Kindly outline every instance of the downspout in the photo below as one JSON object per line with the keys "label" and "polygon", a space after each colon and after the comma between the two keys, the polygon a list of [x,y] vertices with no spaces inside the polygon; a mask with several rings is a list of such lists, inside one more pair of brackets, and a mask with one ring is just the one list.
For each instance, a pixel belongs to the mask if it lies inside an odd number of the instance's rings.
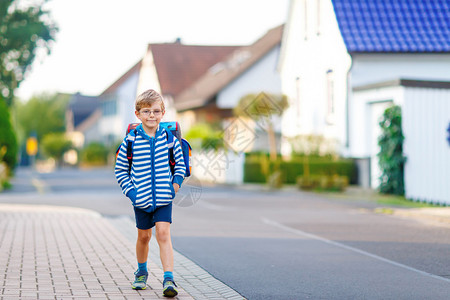
{"label": "downspout", "polygon": [[349,52],[350,60],[350,66],[347,72],[347,81],[346,102],[346,131],[345,146],[347,150],[348,155],[350,151],[350,105],[351,107],[350,100],[350,95],[352,94],[351,75],[353,64],[353,58],[351,54]]}

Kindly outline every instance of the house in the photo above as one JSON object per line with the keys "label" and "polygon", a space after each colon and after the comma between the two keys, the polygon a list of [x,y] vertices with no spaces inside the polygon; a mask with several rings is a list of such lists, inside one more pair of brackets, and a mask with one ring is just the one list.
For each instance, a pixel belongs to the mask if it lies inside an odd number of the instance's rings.
{"label": "house", "polygon": [[232,116],[232,110],[241,97],[249,93],[258,93],[263,91],[277,93],[281,92],[281,82],[276,68],[282,33],[282,25],[269,32],[250,46],[219,46],[183,45],[179,39],[173,43],[149,44],[145,56],[110,86],[100,95],[102,116],[99,121],[99,130],[104,138],[104,142],[111,144],[122,138],[127,124],[137,121],[134,114],[133,106],[136,95],[149,88],[153,88],[162,94],[168,108],[164,120],[178,119],[185,130],[198,122],[219,122]]}
{"label": "house", "polygon": [[[362,186],[378,188],[380,172],[377,159],[379,130],[378,121],[385,108],[394,104],[400,105],[403,110],[406,164],[405,169],[406,195],[413,199],[425,199],[429,201],[450,203],[450,194],[424,197],[428,190],[427,184],[430,180],[436,183],[449,182],[450,176],[437,161],[448,163],[449,150],[441,141],[449,122],[446,116],[440,117],[437,127],[424,126],[422,130],[427,130],[428,141],[434,140],[433,148],[425,147],[426,141],[419,142],[419,133],[406,125],[412,116],[428,122],[435,122],[424,113],[448,111],[447,83],[450,79],[450,43],[449,26],[450,2],[437,0],[424,1],[416,0],[395,1],[339,0],[292,0],[284,35],[279,67],[283,92],[289,96],[292,108],[283,117],[283,133],[287,138],[300,134],[317,134],[339,141],[339,154],[357,159],[359,167],[359,182]],[[432,160],[431,165],[418,166],[415,162],[425,155]],[[285,139],[281,149],[286,155],[292,150],[289,141]],[[431,173],[436,174],[421,183],[417,176]],[[430,101],[424,103],[413,100],[419,97],[430,97]],[[412,151],[412,144],[423,149],[419,151]],[[420,107],[419,102],[427,108]]]}
{"label": "house", "polygon": [[[266,95],[272,94],[281,95],[281,81],[277,68],[284,25],[280,25],[270,30],[253,44],[235,50],[223,60],[217,63],[210,68],[199,78],[174,98],[174,102],[181,124],[188,127],[198,122],[217,123],[222,126],[224,141],[232,151],[221,150],[213,153],[202,151],[195,156],[193,167],[196,171],[196,177],[201,180],[234,184],[243,183],[243,166],[245,159],[244,152],[262,150],[269,151],[269,140],[266,127],[259,127],[250,114],[247,118],[235,118],[232,111],[238,104],[241,98],[250,94],[256,95],[254,101],[260,101]],[[274,128],[275,133],[280,140],[280,126]],[[281,123],[275,120],[275,124]]]}
{"label": "house", "polygon": [[[175,106],[183,123],[191,125],[197,122],[220,123],[225,130],[234,121],[233,110],[237,105],[241,98],[249,94],[257,95],[261,93],[281,94],[281,80],[277,68],[283,30],[284,26],[280,25],[270,30],[262,37],[250,45],[241,47],[210,68],[197,80],[175,97]],[[264,130],[255,125],[252,119],[241,126],[248,128],[249,142],[235,151],[268,150],[267,138]]]}
{"label": "house", "polygon": [[[404,173],[405,196],[410,199],[450,205],[450,191],[447,186],[450,179],[450,145],[447,141],[450,130],[450,81],[435,81],[399,79],[354,87],[352,92],[355,111],[369,110],[371,115],[360,115],[354,116],[355,121],[363,130],[355,132],[355,140],[366,141],[358,144],[358,151],[368,151],[367,145],[372,142],[372,148],[377,148],[375,137],[379,136],[378,115],[382,114],[385,109],[394,104],[402,107],[402,129],[404,137],[403,148],[403,153],[406,158]],[[366,176],[366,182],[371,178],[378,178],[377,169],[368,164],[368,172],[363,172],[361,176]],[[375,136],[362,136],[364,132],[368,132]],[[368,161],[373,163],[373,159]]]}
{"label": "house", "polygon": [[101,94],[101,108],[102,114],[99,120],[99,129],[105,143],[111,144],[122,140],[127,124],[138,121],[134,113],[134,101],[138,94],[150,88],[154,89],[161,93],[166,103],[167,111],[163,120],[174,120],[176,115],[173,101],[175,97],[199,78],[211,67],[238,48],[238,46],[214,46],[184,45],[179,39],[175,43],[149,44],[144,57],[132,67]]}
{"label": "house", "polygon": [[67,134],[77,148],[81,148],[85,145],[91,142],[100,140],[100,138],[96,132],[96,121],[99,117],[100,113],[100,102],[98,97],[92,96],[88,96],[77,93],[71,96],[65,113],[66,129]]}
{"label": "house", "polygon": [[[246,46],[225,46],[185,45],[178,39],[173,43],[149,44],[143,57],[133,66],[100,94],[100,110],[90,120],[90,126],[95,127],[104,144],[113,145],[122,140],[128,123],[139,122],[134,113],[134,102],[137,95],[151,87],[161,93],[166,103],[166,113],[162,121],[178,120],[181,124],[184,132],[197,123],[201,122],[222,124],[224,130],[231,127],[233,120],[232,110],[243,96],[251,93],[258,94],[262,92],[277,94],[281,94],[281,80],[277,71],[277,67],[283,29],[283,24],[270,30],[253,44]],[[227,164],[226,168],[229,172],[211,175],[216,179],[223,182],[242,182],[242,164],[237,163],[234,167],[235,171],[230,171],[231,166]],[[249,141],[242,150],[267,149],[267,139],[263,137],[263,132],[256,132],[254,127],[249,132]],[[232,160],[242,162],[242,156]],[[208,172],[213,168],[205,167]],[[212,162],[211,157],[206,160]]]}

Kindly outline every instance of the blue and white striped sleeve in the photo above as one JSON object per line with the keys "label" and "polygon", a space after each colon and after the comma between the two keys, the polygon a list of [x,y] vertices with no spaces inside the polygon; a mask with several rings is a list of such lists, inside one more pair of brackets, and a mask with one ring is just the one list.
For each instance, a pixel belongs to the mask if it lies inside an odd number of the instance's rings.
{"label": "blue and white striped sleeve", "polygon": [[129,163],[127,157],[127,141],[125,138],[120,147],[116,162],[115,169],[115,175],[116,179],[122,190],[123,194],[127,196],[130,191],[135,190],[131,180],[130,175],[128,172],[129,167]]}
{"label": "blue and white striped sleeve", "polygon": [[173,183],[177,183],[180,187],[182,183],[183,182],[186,171],[185,163],[184,161],[182,148],[178,139],[174,137],[173,154],[174,152],[175,165],[174,170]]}

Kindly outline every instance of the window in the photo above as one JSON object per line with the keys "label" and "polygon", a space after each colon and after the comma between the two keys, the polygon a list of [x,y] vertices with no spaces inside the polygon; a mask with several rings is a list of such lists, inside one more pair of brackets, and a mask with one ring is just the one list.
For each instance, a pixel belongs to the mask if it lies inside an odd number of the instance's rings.
{"label": "window", "polygon": [[320,12],[321,6],[320,4],[321,0],[316,0],[316,6],[317,12],[316,19],[317,17],[316,22],[316,34],[319,35],[320,35],[320,21],[321,21],[320,17],[321,11]]}
{"label": "window", "polygon": [[297,120],[300,120],[301,114],[300,96],[300,77],[296,77],[296,101],[295,105],[296,109],[296,114]]}
{"label": "window", "polygon": [[334,74],[333,70],[329,69],[326,73],[327,87],[326,85],[327,95],[327,114],[326,119],[329,124],[334,124],[335,104],[334,83]]}
{"label": "window", "polygon": [[308,32],[308,17],[307,19],[308,13],[308,9],[307,11],[308,6],[307,4],[308,0],[304,0],[304,39],[307,40]]}
{"label": "window", "polygon": [[105,96],[101,101],[102,112],[103,116],[107,116],[114,115],[117,113],[117,100],[115,96]]}

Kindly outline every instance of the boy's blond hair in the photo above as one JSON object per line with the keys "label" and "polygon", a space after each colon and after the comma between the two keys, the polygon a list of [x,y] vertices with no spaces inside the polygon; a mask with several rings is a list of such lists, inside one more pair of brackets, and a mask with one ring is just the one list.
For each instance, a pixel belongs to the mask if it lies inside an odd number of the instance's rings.
{"label": "boy's blond hair", "polygon": [[159,93],[152,89],[149,89],[140,94],[136,99],[135,106],[136,111],[141,111],[139,110],[145,107],[149,107],[154,103],[158,101],[160,101],[161,109],[163,111],[165,111],[165,107],[164,102],[162,97]]}

